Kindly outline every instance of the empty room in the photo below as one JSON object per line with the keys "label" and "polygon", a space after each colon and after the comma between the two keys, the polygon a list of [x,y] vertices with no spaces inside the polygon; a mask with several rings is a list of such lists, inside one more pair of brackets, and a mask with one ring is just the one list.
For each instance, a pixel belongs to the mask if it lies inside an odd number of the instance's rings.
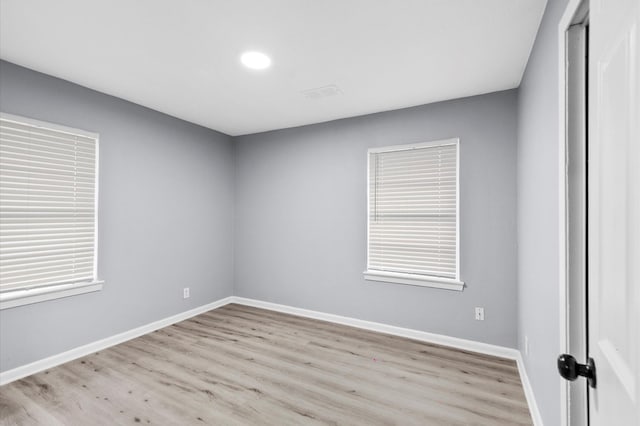
{"label": "empty room", "polygon": [[136,0],[0,0],[0,425],[459,425],[640,426],[640,0]]}

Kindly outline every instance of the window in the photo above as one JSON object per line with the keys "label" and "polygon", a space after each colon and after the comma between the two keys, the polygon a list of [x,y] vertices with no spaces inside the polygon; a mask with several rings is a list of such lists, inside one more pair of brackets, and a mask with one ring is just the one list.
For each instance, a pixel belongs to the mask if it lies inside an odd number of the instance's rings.
{"label": "window", "polygon": [[365,279],[461,290],[464,285],[459,278],[458,162],[458,139],[411,145],[397,146],[369,150],[368,157],[368,258]]}
{"label": "window", "polygon": [[100,289],[101,285],[96,279],[97,209],[97,173],[98,135],[1,113],[0,118],[0,309]]}

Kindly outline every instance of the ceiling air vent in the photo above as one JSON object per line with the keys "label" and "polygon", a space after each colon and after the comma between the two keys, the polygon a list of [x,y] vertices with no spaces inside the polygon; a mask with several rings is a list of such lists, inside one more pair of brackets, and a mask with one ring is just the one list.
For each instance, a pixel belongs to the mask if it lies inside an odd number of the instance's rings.
{"label": "ceiling air vent", "polygon": [[311,89],[305,90],[301,92],[305,98],[310,100],[314,100],[341,95],[343,93],[340,88],[335,85],[328,85],[322,87]]}

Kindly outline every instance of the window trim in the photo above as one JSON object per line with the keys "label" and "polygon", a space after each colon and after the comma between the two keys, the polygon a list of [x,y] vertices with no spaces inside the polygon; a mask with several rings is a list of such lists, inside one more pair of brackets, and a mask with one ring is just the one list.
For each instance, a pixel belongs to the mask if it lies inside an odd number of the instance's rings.
{"label": "window trim", "polygon": [[98,291],[102,290],[104,281],[98,280],[88,282],[81,282],[60,284],[24,289],[16,289],[5,291],[0,293],[0,310],[51,300]]}
{"label": "window trim", "polygon": [[[363,274],[365,280],[386,282],[461,291],[464,289],[464,283],[460,278],[460,178],[460,148],[459,137],[419,143],[395,145],[375,148],[371,148],[367,150],[367,176],[366,180],[367,186],[366,193],[367,201],[366,206],[367,228],[367,240],[366,244],[367,256],[366,262],[367,267]],[[373,269],[369,269],[370,220],[370,154],[377,153],[404,151],[445,145],[456,145],[456,275],[455,279],[435,276],[387,271]]]}
{"label": "window trim", "polygon": [[99,217],[98,201],[99,197],[99,134],[80,129],[7,113],[0,112],[0,118],[33,126],[86,137],[94,139],[96,144],[95,175],[95,196],[94,223],[95,229],[93,277],[91,281],[86,281],[63,283],[27,288],[16,288],[0,291],[0,310],[51,300],[102,290],[104,281],[98,279],[98,272],[97,267],[98,263]]}

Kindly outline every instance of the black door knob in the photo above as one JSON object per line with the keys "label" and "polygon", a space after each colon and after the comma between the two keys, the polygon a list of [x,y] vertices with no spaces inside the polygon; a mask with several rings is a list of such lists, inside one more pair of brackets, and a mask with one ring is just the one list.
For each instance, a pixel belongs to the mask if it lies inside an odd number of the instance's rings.
{"label": "black door knob", "polygon": [[587,364],[579,364],[574,357],[568,354],[563,354],[558,357],[557,364],[558,371],[562,377],[570,381],[574,381],[580,376],[586,377],[590,386],[594,389],[596,386],[596,381],[595,364],[592,358],[589,358]]}

